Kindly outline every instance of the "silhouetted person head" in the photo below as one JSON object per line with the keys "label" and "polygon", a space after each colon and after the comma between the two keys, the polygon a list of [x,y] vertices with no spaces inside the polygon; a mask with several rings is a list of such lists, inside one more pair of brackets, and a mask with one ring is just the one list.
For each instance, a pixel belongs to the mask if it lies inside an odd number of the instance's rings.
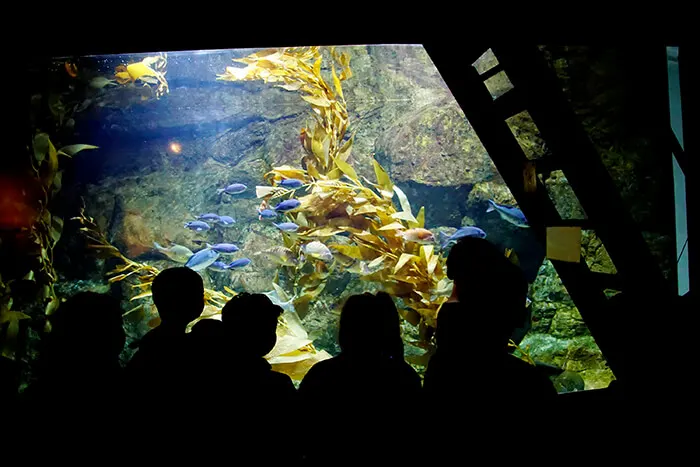
{"label": "silhouetted person head", "polygon": [[233,297],[224,307],[222,311],[222,321],[224,325],[224,330],[233,345],[242,352],[247,353],[251,356],[262,357],[269,353],[275,345],[278,320],[283,311],[281,307],[274,305],[266,295],[258,294],[241,293]]}
{"label": "silhouetted person head", "polygon": [[82,292],[68,299],[50,318],[52,329],[48,339],[47,357],[52,361],[62,360],[66,363],[83,363],[87,361],[107,365],[116,363],[125,343],[125,333],[122,326],[122,311],[118,301],[109,296],[92,292]]}
{"label": "silhouetted person head", "polygon": [[401,338],[400,322],[397,310],[393,301],[388,294],[381,292],[376,295],[365,293],[349,297],[343,307],[340,318],[338,339],[342,352],[347,354],[378,355],[401,358],[403,354],[403,344]]}
{"label": "silhouetted person head", "polygon": [[474,337],[489,345],[505,345],[516,327],[524,321],[526,314],[527,283],[521,270],[491,243],[485,239],[469,237],[461,240],[452,247],[447,260],[447,276],[454,281],[456,297],[460,303],[460,309],[466,312],[469,316],[442,316],[442,310],[437,321],[444,320],[438,324],[438,335],[442,331],[443,342],[448,328],[446,321],[453,321],[454,325],[449,325],[449,332],[459,332],[455,328],[460,326],[463,340],[465,333],[469,332],[470,339]]}
{"label": "silhouetted person head", "polygon": [[184,328],[202,313],[204,306],[204,288],[202,279],[198,273],[187,267],[177,267],[164,270],[157,275],[152,284],[152,297],[161,319],[161,326],[173,328]]}

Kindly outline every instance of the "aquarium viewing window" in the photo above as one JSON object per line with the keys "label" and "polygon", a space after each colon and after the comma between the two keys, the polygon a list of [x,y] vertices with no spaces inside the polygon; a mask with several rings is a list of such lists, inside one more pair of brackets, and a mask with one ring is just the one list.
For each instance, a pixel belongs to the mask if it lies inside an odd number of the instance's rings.
{"label": "aquarium viewing window", "polygon": [[[512,337],[515,354],[548,367],[559,392],[606,387],[614,377],[567,291],[524,221],[517,218],[514,198],[422,45],[372,45],[364,46],[178,52],[57,58],[51,62],[47,80],[32,98],[35,165],[49,199],[35,234],[47,275],[37,272],[35,279],[46,287],[40,300],[42,311],[50,314],[63,298],[87,289],[121,296],[129,342],[136,341],[160,322],[150,296],[150,281],[162,269],[185,264],[200,273],[206,286],[206,307],[200,319],[218,319],[224,302],[240,291],[264,293],[285,310],[278,329],[278,343],[267,357],[273,368],[299,381],[313,364],[338,353],[337,332],[339,309],[347,296],[367,291],[388,291],[400,309],[406,360],[422,374],[434,348],[429,332],[441,304],[450,296],[452,285],[445,272],[445,258],[459,228],[473,227],[523,268],[530,282],[528,305],[531,319]],[[536,159],[544,146],[536,126],[526,112],[507,121],[518,142]],[[546,187],[569,218],[585,217],[564,177],[553,174]],[[593,262],[602,246],[593,233],[584,233],[581,240],[582,257]],[[488,89],[496,99],[514,86],[502,71],[489,79]],[[483,73],[497,59],[488,51],[473,65]],[[479,329],[464,329],[465,340]],[[124,360],[134,351],[127,346]],[[476,348],[470,358],[480,358]]]}
{"label": "aquarium viewing window", "polygon": [[[678,155],[674,155],[673,162],[673,168],[675,204],[676,234],[678,287],[678,295],[685,295],[689,290],[689,285],[688,266],[689,268],[686,199],[685,176],[677,160]],[[672,130],[682,149],[684,148],[680,86],[678,67],[678,47],[667,47],[669,99],[671,126]]]}

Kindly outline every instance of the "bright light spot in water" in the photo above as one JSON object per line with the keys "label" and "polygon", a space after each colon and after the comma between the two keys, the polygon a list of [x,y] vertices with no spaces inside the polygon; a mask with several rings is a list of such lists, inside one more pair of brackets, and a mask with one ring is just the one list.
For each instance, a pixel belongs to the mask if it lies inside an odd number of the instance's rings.
{"label": "bright light spot in water", "polygon": [[176,142],[172,142],[169,146],[170,151],[176,154],[178,154],[182,151],[182,147],[180,143]]}

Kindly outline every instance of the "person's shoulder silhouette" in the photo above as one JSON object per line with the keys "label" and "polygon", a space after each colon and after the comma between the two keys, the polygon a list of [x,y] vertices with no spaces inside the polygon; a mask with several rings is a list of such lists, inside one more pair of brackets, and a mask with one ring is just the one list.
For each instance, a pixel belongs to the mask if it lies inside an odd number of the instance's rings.
{"label": "person's shoulder silhouette", "polygon": [[301,393],[342,394],[350,404],[359,401],[366,403],[378,400],[390,393],[407,394],[420,389],[420,379],[413,369],[403,360],[403,344],[400,332],[400,322],[398,313],[391,297],[383,292],[376,295],[366,293],[349,297],[343,307],[340,318],[338,337],[341,353],[336,357],[319,363],[313,366],[300,385]]}

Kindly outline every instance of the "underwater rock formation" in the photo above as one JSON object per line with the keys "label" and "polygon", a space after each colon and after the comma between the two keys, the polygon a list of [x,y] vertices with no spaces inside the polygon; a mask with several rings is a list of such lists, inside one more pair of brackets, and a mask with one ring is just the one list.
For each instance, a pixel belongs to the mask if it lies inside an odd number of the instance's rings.
{"label": "underwater rock formation", "polygon": [[562,171],[552,171],[544,180],[544,185],[547,191],[549,197],[555,206],[556,210],[563,219],[584,219],[587,217],[575,194],[572,189]]}
{"label": "underwater rock formation", "polygon": [[496,168],[457,103],[453,99],[438,102],[406,116],[392,125],[381,135],[376,144],[376,156],[379,162],[389,168],[390,175],[396,183],[409,180],[431,186],[473,185],[480,182],[487,181],[497,176]]}
{"label": "underwater rock formation", "polygon": [[530,288],[532,320],[532,328],[520,344],[521,347],[529,347],[530,356],[537,361],[554,365],[562,369],[577,373],[583,379],[586,389],[602,388],[607,386],[614,378],[612,371],[608,368],[604,356],[598,347],[550,261],[546,259],[541,267],[537,278]]}
{"label": "underwater rock formation", "polygon": [[602,242],[593,231],[583,230],[581,242],[581,254],[591,271],[596,272],[612,274],[616,274],[617,271]]}

